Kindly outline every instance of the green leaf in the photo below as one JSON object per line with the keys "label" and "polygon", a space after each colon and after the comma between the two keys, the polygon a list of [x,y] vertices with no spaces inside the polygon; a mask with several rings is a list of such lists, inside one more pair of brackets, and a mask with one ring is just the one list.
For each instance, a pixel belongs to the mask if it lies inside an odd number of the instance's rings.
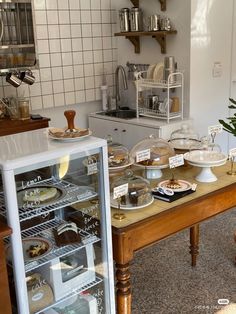
{"label": "green leaf", "polygon": [[236,101],[232,98],[229,98],[230,102],[231,102],[236,105]]}
{"label": "green leaf", "polygon": [[236,135],[236,129],[232,127],[227,123],[222,120],[219,120],[219,124],[220,122],[223,126],[225,131],[226,131],[235,135]]}

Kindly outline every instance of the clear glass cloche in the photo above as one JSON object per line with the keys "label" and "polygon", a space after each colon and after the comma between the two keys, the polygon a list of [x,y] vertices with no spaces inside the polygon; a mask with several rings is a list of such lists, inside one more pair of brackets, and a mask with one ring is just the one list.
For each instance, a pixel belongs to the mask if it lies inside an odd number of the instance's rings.
{"label": "clear glass cloche", "polygon": [[172,145],[165,140],[157,137],[153,135],[151,135],[147,138],[143,140],[138,143],[132,148],[130,152],[130,156],[134,159],[136,164],[138,164],[146,166],[154,166],[158,167],[167,166],[169,163],[169,157],[173,156],[175,155],[175,151]]}
{"label": "clear glass cloche", "polygon": [[140,176],[134,175],[134,173],[129,169],[125,171],[124,175],[117,179],[112,183],[111,188],[112,194],[115,188],[124,184],[128,183],[128,193],[125,195],[121,196],[120,200],[120,204],[123,208],[126,207],[144,207],[150,204],[153,200],[151,187],[149,181]]}
{"label": "clear glass cloche", "polygon": [[182,124],[180,129],[175,130],[171,133],[170,140],[169,142],[172,144],[175,149],[184,150],[189,150],[190,148],[195,146],[198,147],[200,142],[199,138],[199,134],[188,124]]}
{"label": "clear glass cloche", "polygon": [[118,167],[123,166],[129,164],[129,150],[123,145],[119,143],[114,142],[113,143],[111,135],[107,137],[108,147],[108,164],[110,168],[114,167]]}

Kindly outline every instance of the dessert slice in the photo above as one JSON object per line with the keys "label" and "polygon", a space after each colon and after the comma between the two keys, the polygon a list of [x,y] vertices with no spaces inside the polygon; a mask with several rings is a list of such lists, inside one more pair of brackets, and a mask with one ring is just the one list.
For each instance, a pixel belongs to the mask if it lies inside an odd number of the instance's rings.
{"label": "dessert slice", "polygon": [[77,225],[73,222],[64,222],[55,229],[54,230],[54,236],[57,246],[62,246],[74,243],[80,242],[81,240],[81,238],[78,231]]}

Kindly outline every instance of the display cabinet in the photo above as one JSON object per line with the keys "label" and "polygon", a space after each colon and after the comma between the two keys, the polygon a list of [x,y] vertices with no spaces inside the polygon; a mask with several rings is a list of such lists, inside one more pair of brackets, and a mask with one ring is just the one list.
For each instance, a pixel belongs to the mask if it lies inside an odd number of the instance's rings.
{"label": "display cabinet", "polygon": [[0,158],[2,189],[0,194],[1,210],[1,218],[5,219],[13,231],[5,246],[10,275],[12,274],[11,286],[14,286],[15,298],[12,294],[12,301],[15,312],[20,314],[37,313],[49,314],[64,313],[96,313],[115,314],[114,287],[112,249],[111,237],[107,145],[106,141],[90,136],[82,139],[74,138],[55,140],[49,139],[47,128],[33,131],[6,136],[0,138],[1,145]]}

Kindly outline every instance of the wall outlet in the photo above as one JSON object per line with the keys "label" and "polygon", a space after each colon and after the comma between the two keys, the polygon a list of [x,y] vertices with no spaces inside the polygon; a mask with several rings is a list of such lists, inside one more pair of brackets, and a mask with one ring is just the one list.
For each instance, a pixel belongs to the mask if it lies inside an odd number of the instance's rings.
{"label": "wall outlet", "polygon": [[215,62],[213,65],[212,76],[215,77],[221,77],[222,75],[222,63],[220,62]]}

